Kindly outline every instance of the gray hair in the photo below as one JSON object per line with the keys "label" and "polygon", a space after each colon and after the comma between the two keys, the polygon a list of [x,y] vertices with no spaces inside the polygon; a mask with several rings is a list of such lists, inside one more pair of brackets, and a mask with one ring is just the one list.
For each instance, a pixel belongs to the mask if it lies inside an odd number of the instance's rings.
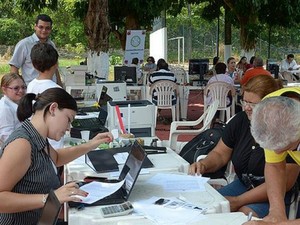
{"label": "gray hair", "polygon": [[265,64],[263,64],[263,59],[260,57],[255,57],[255,58],[253,63],[254,67],[261,67]]}
{"label": "gray hair", "polygon": [[253,110],[251,124],[251,132],[253,136],[257,143],[259,143],[261,147],[273,150],[279,150],[285,148],[290,144],[300,139],[300,118],[299,120],[300,112],[300,102],[288,97],[279,96],[268,98],[262,101],[255,106]]}

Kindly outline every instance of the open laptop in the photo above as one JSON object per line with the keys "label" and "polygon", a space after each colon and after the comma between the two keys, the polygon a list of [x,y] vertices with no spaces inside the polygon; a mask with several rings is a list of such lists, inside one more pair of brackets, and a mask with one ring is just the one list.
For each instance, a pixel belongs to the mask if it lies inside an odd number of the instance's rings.
{"label": "open laptop", "polygon": [[[135,142],[131,147],[131,150],[117,180],[108,180],[103,182],[116,182],[121,181],[125,179],[124,185],[117,191],[114,193],[92,204],[86,204],[86,206],[104,205],[117,204],[127,201],[133,189],[137,179],[139,175],[144,161],[146,157],[146,153],[142,146],[136,141]],[[79,204],[69,202],[70,207],[77,207],[78,205]]]}
{"label": "open laptop", "polygon": [[47,199],[43,208],[41,216],[37,224],[38,225],[56,225],[56,224],[59,214],[62,205],[61,204],[57,198],[53,190],[51,189],[48,195]]}

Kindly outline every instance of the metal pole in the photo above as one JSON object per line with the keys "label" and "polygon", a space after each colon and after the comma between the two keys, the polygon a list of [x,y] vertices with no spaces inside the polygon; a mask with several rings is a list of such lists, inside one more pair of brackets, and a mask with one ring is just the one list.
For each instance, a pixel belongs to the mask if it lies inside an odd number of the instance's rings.
{"label": "metal pole", "polygon": [[177,41],[178,43],[178,66],[180,63],[180,39],[179,37]]}
{"label": "metal pole", "polygon": [[184,67],[184,61],[185,63],[184,59],[185,55],[185,49],[184,44],[185,46],[184,37],[182,37],[182,44],[183,42],[182,46],[183,45],[182,49],[183,49],[182,53],[183,51],[182,56],[182,64]]}

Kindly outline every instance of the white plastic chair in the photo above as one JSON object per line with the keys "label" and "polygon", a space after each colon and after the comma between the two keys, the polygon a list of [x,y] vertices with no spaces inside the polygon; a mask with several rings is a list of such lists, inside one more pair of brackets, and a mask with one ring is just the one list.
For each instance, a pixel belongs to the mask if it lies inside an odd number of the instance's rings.
{"label": "white plastic chair", "polygon": [[[226,120],[227,120],[236,113],[235,112],[234,106],[235,108],[235,90],[234,86],[228,83],[224,82],[218,82],[220,81],[216,82],[213,82],[207,85],[204,90],[204,108],[205,110],[208,106],[208,98],[207,100],[208,94],[212,97],[213,102],[215,100],[219,100],[219,105],[217,110],[221,110],[221,120],[225,122],[224,113],[225,110],[226,112]],[[227,97],[230,93],[232,97],[232,104],[229,106],[227,106]]]}
{"label": "white plastic chair", "polygon": [[[167,80],[160,80],[162,81],[157,81],[150,86],[150,93],[149,91],[150,96],[152,96],[154,91],[156,93],[157,97],[157,104],[155,108],[155,126],[156,128],[157,113],[158,109],[171,109],[172,113],[172,121],[179,120],[179,88],[177,84],[171,81]],[[177,96],[177,101],[173,106],[172,102],[174,94]]]}
{"label": "white plastic chair", "polygon": [[[173,150],[179,153],[181,149],[177,149],[177,142],[178,136],[182,134],[189,135],[196,135],[200,133],[209,128],[216,112],[219,104],[219,100],[215,100],[207,109],[205,109],[203,113],[197,120],[193,121],[178,121],[172,122],[170,127],[169,142],[169,147]],[[195,126],[201,123],[203,122],[202,128],[198,129],[178,129],[178,127],[186,126],[191,127]]]}

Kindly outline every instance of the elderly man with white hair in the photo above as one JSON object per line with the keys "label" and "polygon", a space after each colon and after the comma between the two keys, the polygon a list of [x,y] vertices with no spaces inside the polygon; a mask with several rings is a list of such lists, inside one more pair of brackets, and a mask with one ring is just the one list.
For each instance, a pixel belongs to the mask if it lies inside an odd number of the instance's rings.
{"label": "elderly man with white hair", "polygon": [[300,87],[294,87],[292,88],[284,88],[270,94],[261,102],[255,106],[252,116],[251,125],[251,132],[257,143],[265,149],[265,157],[266,161],[265,170],[265,178],[267,186],[267,190],[270,206],[269,215],[261,221],[252,221],[245,223],[245,225],[262,224],[268,224],[287,225],[300,224],[300,219],[292,220],[288,220],[286,216],[284,198],[286,190],[286,180],[289,175],[285,173],[286,162],[285,158],[289,155],[299,166],[300,164]]}

